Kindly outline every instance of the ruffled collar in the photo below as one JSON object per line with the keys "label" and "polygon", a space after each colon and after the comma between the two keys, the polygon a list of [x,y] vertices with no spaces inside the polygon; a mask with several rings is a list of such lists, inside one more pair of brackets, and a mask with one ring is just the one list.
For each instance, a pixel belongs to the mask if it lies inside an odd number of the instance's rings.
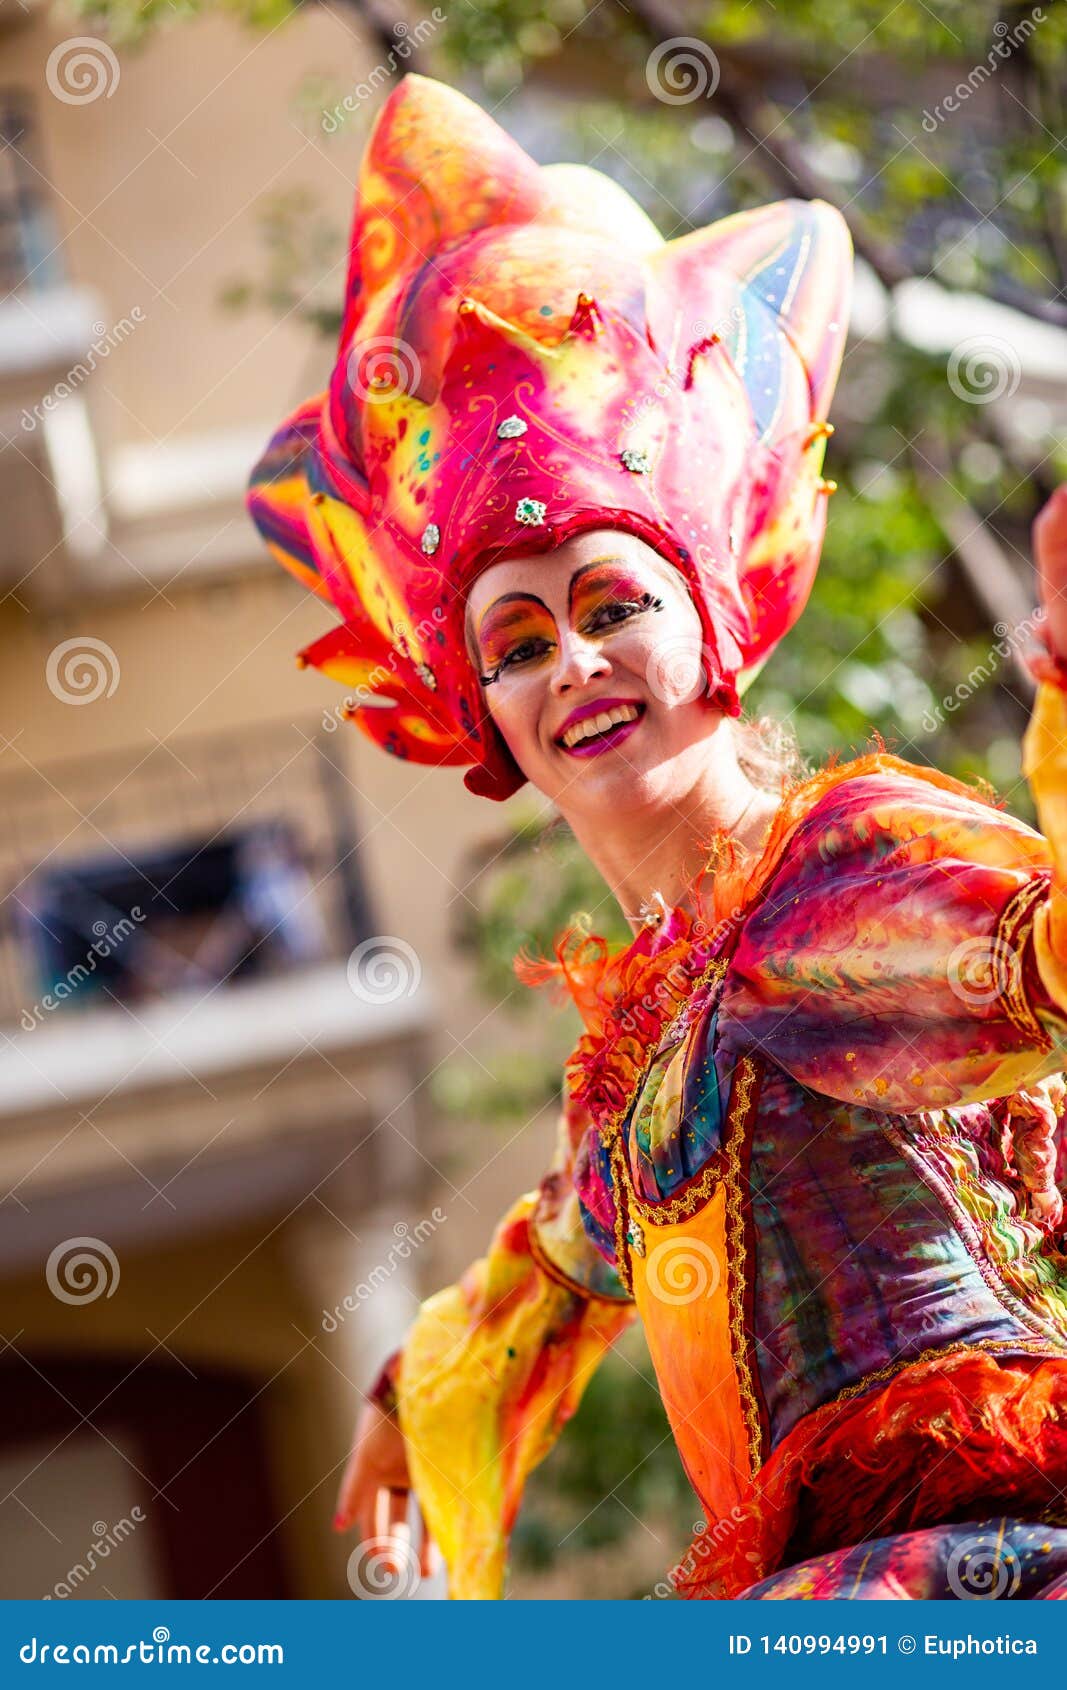
{"label": "ruffled collar", "polygon": [[978,790],[936,770],[913,765],[887,752],[877,735],[878,750],[840,765],[832,757],[823,769],[787,789],[759,851],[747,852],[726,835],[715,836],[689,895],[693,913],[679,907],[669,908],[657,926],[643,928],[629,945],[613,950],[606,939],[576,926],[566,929],[554,946],[555,960],[518,957],[514,970],[525,984],[562,983],[578,1008],[585,1029],[566,1064],[568,1097],[603,1130],[625,1114],[654,1056],[668,1035],[680,1037],[707,997],[698,985],[721,978],[745,918],[780,866],[794,832],[826,794],[846,780],[875,772],[899,772],[991,803],[991,789]]}
{"label": "ruffled collar", "polygon": [[647,1065],[671,1028],[698,1009],[702,996],[696,988],[705,977],[714,978],[726,969],[720,957],[737,925],[713,926],[705,918],[674,907],[657,927],[642,930],[626,950],[593,963],[598,976],[594,990],[582,989],[578,1000],[586,1028],[566,1063],[569,1095],[603,1129],[625,1111]]}
{"label": "ruffled collar", "polygon": [[[679,1035],[705,999],[698,986],[719,977],[755,890],[754,873],[767,863],[769,838],[758,858],[748,857],[724,835],[714,841],[690,892],[691,909],[664,906],[664,917],[656,925],[643,927],[629,945],[612,950],[607,940],[576,925],[563,931],[554,945],[555,961],[516,958],[515,971],[524,984],[539,985],[552,981],[563,985],[578,1009],[585,1029],[566,1064],[568,1098],[604,1129],[627,1108],[647,1066],[669,1033]],[[772,870],[767,866],[762,869],[761,884]],[[771,835],[779,828],[777,815],[771,825]]]}

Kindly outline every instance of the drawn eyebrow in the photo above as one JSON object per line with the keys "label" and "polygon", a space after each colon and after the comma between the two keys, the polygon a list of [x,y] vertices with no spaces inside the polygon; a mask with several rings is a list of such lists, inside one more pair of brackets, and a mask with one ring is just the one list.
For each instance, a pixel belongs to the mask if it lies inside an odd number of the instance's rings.
{"label": "drawn eyebrow", "polygon": [[490,613],[509,603],[520,602],[534,602],[547,611],[548,607],[539,596],[531,592],[514,591],[502,595],[493,601],[484,613],[480,620],[479,627]]}
{"label": "drawn eyebrow", "polygon": [[590,572],[608,565],[616,565],[629,568],[629,560],[616,555],[610,555],[595,559],[577,569],[572,576],[569,584],[568,595],[568,610],[572,609],[576,587],[581,578]]}
{"label": "drawn eyebrow", "polygon": [[[512,591],[501,595],[491,603],[479,619],[478,628],[479,637],[487,618],[501,607],[514,602],[535,603],[551,615],[549,608],[540,596],[530,591]],[[575,588],[580,579],[593,570],[609,565],[629,566],[629,559],[616,555],[606,555],[579,566],[572,575],[568,587],[568,609],[572,607]]]}

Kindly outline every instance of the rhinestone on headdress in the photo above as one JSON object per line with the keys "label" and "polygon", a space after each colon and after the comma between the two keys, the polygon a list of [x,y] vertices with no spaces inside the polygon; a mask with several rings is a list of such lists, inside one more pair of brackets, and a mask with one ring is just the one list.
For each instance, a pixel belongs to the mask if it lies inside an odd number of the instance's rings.
{"label": "rhinestone on headdress", "polygon": [[651,469],[651,461],[646,451],[641,448],[626,448],[619,454],[623,465],[631,472],[641,474],[648,473]]}
{"label": "rhinestone on headdress", "polygon": [[424,530],[421,539],[421,549],[425,555],[432,555],[438,548],[441,536],[439,526],[431,522]]}
{"label": "rhinestone on headdress", "polygon": [[437,690],[437,681],[433,670],[424,660],[415,664],[416,672],[429,690]]}
{"label": "rhinestone on headdress", "polygon": [[544,522],[547,508],[544,502],[528,497],[518,499],[515,509],[515,517],[521,523],[532,526],[539,525]]}
{"label": "rhinestone on headdress", "polygon": [[511,439],[520,437],[526,433],[528,425],[522,418],[516,415],[510,415],[501,422],[497,430],[498,439]]}

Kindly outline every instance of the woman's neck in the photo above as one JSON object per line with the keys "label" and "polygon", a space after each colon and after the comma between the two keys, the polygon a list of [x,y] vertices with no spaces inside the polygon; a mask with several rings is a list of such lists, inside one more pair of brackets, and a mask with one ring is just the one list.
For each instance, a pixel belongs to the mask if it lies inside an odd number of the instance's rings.
{"label": "woman's neck", "polygon": [[708,844],[717,833],[726,832],[748,851],[760,847],[781,801],[772,794],[752,784],[737,763],[731,740],[728,755],[705,759],[695,783],[669,801],[589,823],[581,815],[567,818],[578,841],[605,880],[635,934],[644,924],[643,906],[648,908],[658,893],[669,906],[688,907],[695,878],[706,862]]}

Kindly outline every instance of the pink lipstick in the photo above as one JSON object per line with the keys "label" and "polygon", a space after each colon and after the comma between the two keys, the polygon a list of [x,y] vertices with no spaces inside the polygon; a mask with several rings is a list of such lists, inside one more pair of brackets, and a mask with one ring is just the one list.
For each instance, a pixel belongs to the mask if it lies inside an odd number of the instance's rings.
{"label": "pink lipstick", "polygon": [[606,698],[593,701],[576,709],[566,720],[556,737],[556,744],[570,755],[580,757],[594,756],[618,746],[638,727],[646,711],[645,704],[633,699]]}

